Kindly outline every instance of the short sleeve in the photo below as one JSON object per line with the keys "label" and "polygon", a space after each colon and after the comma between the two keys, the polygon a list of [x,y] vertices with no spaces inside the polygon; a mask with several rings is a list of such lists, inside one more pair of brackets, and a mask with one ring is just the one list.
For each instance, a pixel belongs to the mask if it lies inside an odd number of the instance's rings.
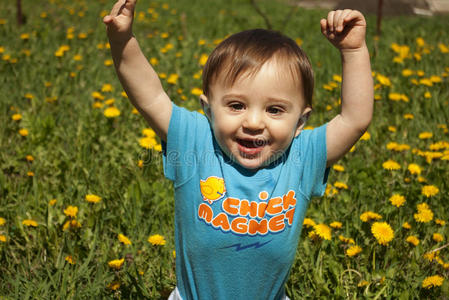
{"label": "short sleeve", "polygon": [[197,140],[203,136],[208,127],[209,128],[207,119],[202,115],[196,112],[192,112],[173,104],[172,114],[170,119],[167,137],[167,142],[163,144],[163,155],[164,173],[165,177],[174,182],[175,187],[182,185],[186,181],[194,174],[197,166],[197,154],[199,150]]}
{"label": "short sleeve", "polygon": [[325,191],[329,170],[329,168],[326,168],[327,160],[326,133],[327,123],[321,126],[312,130],[305,130],[300,135],[300,143],[298,143],[299,149],[302,174],[301,184],[301,189],[308,198],[315,196],[322,196]]}

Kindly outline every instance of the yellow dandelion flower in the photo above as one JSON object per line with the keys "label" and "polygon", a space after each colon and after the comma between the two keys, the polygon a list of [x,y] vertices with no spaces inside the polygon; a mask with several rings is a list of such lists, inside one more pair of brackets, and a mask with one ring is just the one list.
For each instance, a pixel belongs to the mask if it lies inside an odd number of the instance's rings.
{"label": "yellow dandelion flower", "polygon": [[431,98],[431,93],[427,91],[426,91],[424,95],[424,98],[428,99]]}
{"label": "yellow dandelion flower", "polygon": [[101,89],[102,92],[112,92],[113,90],[113,86],[110,84],[103,84],[102,88]]}
{"label": "yellow dandelion flower", "polygon": [[161,246],[166,244],[165,238],[162,235],[157,234],[149,236],[148,241],[150,243],[153,245],[161,245]]}
{"label": "yellow dandelion flower", "polygon": [[404,229],[411,229],[411,225],[407,222],[404,222],[402,226]]}
{"label": "yellow dandelion flower", "polygon": [[28,178],[29,177],[34,177],[35,174],[33,173],[35,172],[29,171],[27,173]]}
{"label": "yellow dandelion flower", "polygon": [[208,57],[208,55],[206,54],[201,54],[200,58],[199,59],[199,63],[202,67],[203,66],[206,64]]}
{"label": "yellow dandelion flower", "polygon": [[334,186],[339,189],[348,189],[348,187],[345,183],[339,182],[338,181],[334,183]]}
{"label": "yellow dandelion flower", "polygon": [[331,223],[330,226],[331,227],[335,229],[339,229],[342,228],[342,223],[337,221],[335,221]]}
{"label": "yellow dandelion flower", "polygon": [[393,205],[397,207],[401,207],[405,202],[406,201],[404,196],[397,194],[393,194],[389,199],[389,200],[391,203]]}
{"label": "yellow dandelion flower", "polygon": [[435,222],[437,224],[441,226],[444,226],[446,222],[445,221],[440,219],[436,219]]}
{"label": "yellow dandelion flower", "polygon": [[106,67],[113,65],[113,60],[109,59],[106,59],[104,62],[104,66],[108,66]]}
{"label": "yellow dandelion flower", "polygon": [[77,206],[73,206],[69,205],[64,211],[64,214],[69,217],[74,218],[78,217],[77,216],[78,211],[78,207]]}
{"label": "yellow dandelion flower", "polygon": [[388,126],[388,130],[391,132],[396,132],[397,130],[398,129],[394,126]]}
{"label": "yellow dandelion flower", "polygon": [[170,74],[168,78],[167,79],[167,83],[175,85],[173,84],[176,84],[179,77],[179,75],[177,74]]}
{"label": "yellow dandelion flower", "polygon": [[448,47],[442,43],[439,43],[438,46],[441,53],[449,53],[449,47]]}
{"label": "yellow dandelion flower", "polygon": [[176,259],[176,251],[174,250],[173,249],[172,254],[173,258]]}
{"label": "yellow dandelion flower", "polygon": [[407,77],[408,77],[414,74],[414,71],[409,69],[406,69],[402,70],[402,76]]}
{"label": "yellow dandelion flower", "polygon": [[423,253],[423,257],[429,261],[429,262],[433,262],[431,261],[438,259],[438,252],[428,252],[424,254]]}
{"label": "yellow dandelion flower", "polygon": [[156,136],[156,134],[153,129],[149,128],[145,128],[142,130],[142,134],[146,136],[146,137],[155,138]]}
{"label": "yellow dandelion flower", "polygon": [[351,244],[355,244],[355,242],[352,238],[348,238],[341,235],[338,236],[340,237],[338,237],[340,241],[344,242],[342,243]]}
{"label": "yellow dandelion flower", "polygon": [[157,152],[162,152],[162,145],[160,144],[158,144],[154,146],[154,150],[159,151]]}
{"label": "yellow dandelion flower", "polygon": [[415,246],[417,246],[418,245],[420,241],[419,240],[416,236],[409,236],[406,238],[406,242],[407,242]]}
{"label": "yellow dandelion flower", "polygon": [[27,129],[22,128],[22,129],[19,130],[19,134],[24,137],[28,136],[29,132]]}
{"label": "yellow dandelion flower", "polygon": [[66,261],[70,264],[74,265],[75,263],[75,261],[71,255],[69,255],[65,257],[65,261]]}
{"label": "yellow dandelion flower", "polygon": [[118,281],[114,281],[110,283],[107,286],[108,289],[114,291],[119,289],[120,287],[120,282]]}
{"label": "yellow dandelion flower", "polygon": [[102,198],[100,196],[93,194],[88,194],[85,196],[85,200],[88,202],[92,203],[96,203],[100,202]]}
{"label": "yellow dandelion flower", "polygon": [[336,165],[333,165],[333,168],[335,171],[342,172],[345,170],[344,166],[338,164],[334,164]]}
{"label": "yellow dandelion flower", "polygon": [[430,132],[421,132],[418,137],[420,138],[418,139],[428,139],[432,137],[434,135]]}
{"label": "yellow dandelion flower", "polygon": [[56,199],[53,199],[49,200],[48,204],[51,206],[54,206],[57,202],[57,200]]}
{"label": "yellow dandelion flower", "polygon": [[22,224],[29,227],[31,226],[32,227],[37,227],[38,225],[39,224],[35,221],[31,219],[26,219],[22,221]]}
{"label": "yellow dandelion flower", "polygon": [[111,106],[111,107],[106,108],[103,113],[105,117],[109,118],[113,118],[117,117],[121,114],[120,110],[116,107],[115,106]]}
{"label": "yellow dandelion flower", "polygon": [[371,137],[371,136],[369,132],[365,132],[360,138],[360,140],[365,140],[365,141],[370,139]]}
{"label": "yellow dandelion flower", "polygon": [[313,219],[308,218],[304,218],[303,225],[304,226],[309,228],[314,226],[316,225],[315,221],[311,220]]}
{"label": "yellow dandelion flower", "polygon": [[150,64],[154,66],[156,66],[159,62],[157,58],[153,57],[151,58],[150,59]]}
{"label": "yellow dandelion flower", "polygon": [[144,163],[143,160],[138,160],[138,166],[139,168],[143,168]]}
{"label": "yellow dandelion flower", "polygon": [[124,258],[120,259],[113,260],[108,262],[109,267],[113,268],[111,269],[119,270],[122,266],[124,262]]}
{"label": "yellow dandelion flower", "polygon": [[331,240],[332,232],[330,227],[325,224],[318,224],[314,226],[314,230],[317,235],[321,238],[327,240]]}
{"label": "yellow dandelion flower", "polygon": [[427,185],[422,187],[421,194],[427,197],[428,198],[437,195],[439,193],[439,189],[435,186],[431,185]]}
{"label": "yellow dandelion flower", "polygon": [[382,167],[387,170],[397,170],[401,168],[401,166],[396,162],[392,160],[388,160],[382,164]]}
{"label": "yellow dandelion flower", "polygon": [[403,115],[404,119],[410,120],[414,119],[414,115],[409,113],[407,114],[405,114]]}
{"label": "yellow dandelion flower", "polygon": [[434,287],[438,287],[442,285],[444,280],[443,276],[435,275],[434,276],[430,276],[425,278],[422,283],[422,287],[428,289],[430,289]]}
{"label": "yellow dandelion flower", "polygon": [[118,236],[118,240],[125,245],[131,245],[131,241],[124,235],[123,234],[119,234]]}
{"label": "yellow dandelion flower", "polygon": [[357,286],[359,287],[363,287],[368,285],[369,283],[369,282],[365,280],[361,280],[363,281],[359,282]]}
{"label": "yellow dandelion flower", "polygon": [[12,116],[12,120],[17,121],[21,120],[22,119],[22,115],[20,114],[13,114]]}
{"label": "yellow dandelion flower", "polygon": [[104,104],[98,101],[95,101],[92,106],[94,107],[92,108],[101,108],[105,105]]}
{"label": "yellow dandelion flower", "polygon": [[414,214],[414,218],[417,222],[424,223],[430,222],[433,218],[434,214],[433,213],[430,209],[426,203],[421,203],[423,204],[418,204],[417,207],[418,213]]}
{"label": "yellow dandelion flower", "polygon": [[401,99],[401,94],[397,93],[389,93],[388,98],[390,99],[388,100],[396,101],[400,101]]}
{"label": "yellow dandelion flower", "polygon": [[99,100],[104,100],[105,96],[103,95],[99,92],[95,91],[94,93],[93,91],[91,95],[94,99]]}
{"label": "yellow dandelion flower", "polygon": [[202,89],[198,88],[193,88],[191,91],[192,94],[196,96],[200,96],[203,92]]}
{"label": "yellow dandelion flower", "polygon": [[350,247],[346,250],[345,254],[351,257],[352,257],[358,254],[362,251],[362,248],[360,246],[356,245]]}
{"label": "yellow dandelion flower", "polygon": [[408,165],[408,171],[412,174],[420,175],[422,170],[421,171],[421,167],[419,165],[412,163]]}
{"label": "yellow dandelion flower", "polygon": [[376,78],[380,84],[384,85],[385,86],[391,86],[391,82],[389,78],[380,74],[378,74],[377,73]]}
{"label": "yellow dandelion flower", "polygon": [[377,220],[382,219],[382,216],[379,214],[369,211],[362,213],[360,216],[361,221],[364,222],[369,222],[371,220]]}
{"label": "yellow dandelion flower", "polygon": [[145,138],[141,138],[139,141],[140,146],[147,149],[153,149],[157,144],[157,140],[153,137],[143,137]]}
{"label": "yellow dandelion flower", "polygon": [[112,98],[105,100],[104,104],[105,103],[107,105],[111,105],[115,103],[115,99],[113,98]]}
{"label": "yellow dandelion flower", "polygon": [[5,235],[1,234],[0,235],[0,242],[2,242],[6,243],[7,239]]}
{"label": "yellow dandelion flower", "polygon": [[432,239],[436,242],[440,242],[444,241],[444,239],[443,235],[442,235],[439,233],[435,233],[432,235]]}
{"label": "yellow dandelion flower", "polygon": [[375,237],[379,244],[386,246],[387,246],[390,241],[394,238],[394,233],[391,227],[388,223],[384,222],[375,222],[371,227],[371,231],[374,237]]}
{"label": "yellow dandelion flower", "polygon": [[0,226],[4,226],[2,225],[6,224],[6,220],[4,218],[0,217]]}

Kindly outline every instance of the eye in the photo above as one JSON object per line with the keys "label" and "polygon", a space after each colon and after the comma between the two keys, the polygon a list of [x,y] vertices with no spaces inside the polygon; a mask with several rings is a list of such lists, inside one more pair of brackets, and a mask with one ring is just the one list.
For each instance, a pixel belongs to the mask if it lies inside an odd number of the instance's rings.
{"label": "eye", "polygon": [[282,113],[283,111],[284,113],[284,109],[282,107],[276,106],[270,106],[267,110],[267,112],[274,115],[278,115]]}
{"label": "eye", "polygon": [[229,106],[231,110],[235,111],[239,111],[244,109],[244,105],[242,103],[234,102],[233,102],[228,105]]}

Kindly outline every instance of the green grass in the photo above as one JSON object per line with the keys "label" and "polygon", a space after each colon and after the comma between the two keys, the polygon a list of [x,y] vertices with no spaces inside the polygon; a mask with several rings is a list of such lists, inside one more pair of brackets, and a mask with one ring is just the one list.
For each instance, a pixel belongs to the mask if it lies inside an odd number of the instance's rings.
{"label": "green grass", "polygon": [[[112,7],[113,1],[23,1],[27,23],[19,28],[16,24],[14,2],[3,3],[0,15],[0,46],[2,50],[0,64],[0,216],[6,221],[0,228],[0,234],[6,241],[0,241],[0,299],[166,298],[176,283],[173,250],[173,187],[163,176],[161,155],[157,150],[141,148],[142,129],[147,127],[142,117],[132,113],[132,107],[124,96],[112,66],[103,64],[111,58],[100,14]],[[293,299],[360,299],[437,299],[449,293],[449,269],[440,262],[449,263],[449,247],[439,251],[440,263],[423,258],[425,253],[446,245],[449,237],[447,227],[436,224],[435,219],[449,221],[448,187],[449,161],[438,157],[429,161],[415,150],[430,151],[430,145],[440,141],[449,142],[448,131],[441,127],[449,123],[449,54],[441,52],[439,43],[449,47],[447,18],[400,17],[384,19],[382,35],[375,41],[375,16],[367,16],[368,24],[367,42],[371,51],[375,83],[380,83],[377,74],[389,77],[391,86],[380,85],[376,92],[375,112],[368,140],[363,140],[339,163],[345,167],[345,172],[332,171],[328,183],[343,182],[349,187],[312,201],[307,216],[318,223],[342,222],[342,228],[332,230],[332,240],[313,240],[307,236],[312,229],[305,228],[287,287],[288,295]],[[142,1],[138,5],[134,31],[148,59],[157,58],[156,70],[160,73],[180,75],[175,85],[162,81],[173,101],[192,110],[200,109],[197,96],[191,94],[192,88],[201,86],[199,58],[213,49],[215,40],[244,29],[266,26],[247,1]],[[339,89],[328,91],[322,86],[333,81],[333,75],[340,73],[339,54],[320,34],[319,19],[326,15],[325,11],[299,9],[285,24],[285,17],[292,9],[279,1],[258,1],[276,29],[281,29],[292,38],[302,38],[303,47],[310,56],[316,75],[315,103],[310,125],[316,126],[330,120],[338,111]],[[386,246],[378,244],[371,232],[371,223],[361,222],[360,215],[366,211],[378,212],[394,231],[394,239]],[[426,202],[434,214],[432,221],[423,224],[415,221],[416,205]],[[64,225],[70,218],[63,213],[69,205],[78,207],[77,220],[82,227],[63,230]],[[392,43],[409,46],[410,56],[401,63],[394,63],[395,52],[391,48]],[[354,257],[344,255],[348,245],[339,240],[339,234],[352,239],[363,251]],[[423,278],[433,275],[444,276],[443,286],[429,289],[422,288]],[[110,98],[122,114],[112,120],[102,114]],[[406,203],[398,209],[388,200],[396,192],[406,197]],[[420,191],[425,184],[438,187],[439,193],[427,199]],[[154,246],[146,240],[153,234],[162,234],[167,242],[162,246]],[[406,169],[411,162],[421,166],[423,183]],[[410,149],[399,152],[386,149],[389,141],[409,145]],[[400,170],[386,171],[381,164],[390,159],[399,163]],[[438,75],[441,81],[429,86],[418,83],[420,79]],[[125,257],[125,262],[120,270],[111,269],[107,262]],[[407,95],[409,102],[388,100],[392,92]],[[93,92],[101,92],[103,108],[94,108]],[[87,203],[86,194],[97,194],[103,199],[98,203]],[[116,237],[122,232],[133,243],[126,247]],[[410,235],[418,236],[420,243],[415,247],[404,240]],[[62,57],[55,57],[55,53],[63,44],[70,47]],[[31,219],[39,223],[37,227],[22,225],[24,219]],[[426,131],[434,133],[430,139],[420,139],[419,134]],[[431,236],[437,232],[443,235],[444,241],[435,242]],[[414,74],[407,78],[402,75],[403,68],[413,70]],[[113,282],[120,282],[120,288],[113,290],[107,286]],[[100,91],[105,83],[112,85],[113,91]],[[448,157],[449,148],[434,150]],[[18,133],[22,127],[30,133],[25,138]],[[421,36],[426,44],[420,48],[416,41]],[[160,51],[170,43],[174,47],[165,53]],[[12,121],[13,114],[21,114],[22,120]],[[69,254],[75,260],[74,265],[65,261]],[[410,230],[402,228],[404,221],[412,225]],[[406,120],[403,114],[413,114],[413,120]],[[26,160],[27,154],[33,156],[33,162]],[[421,54],[421,61],[415,58],[414,53]],[[389,131],[388,126],[395,126],[396,132]],[[56,204],[50,205],[50,199],[56,199]],[[73,38],[66,37],[72,30]]]}

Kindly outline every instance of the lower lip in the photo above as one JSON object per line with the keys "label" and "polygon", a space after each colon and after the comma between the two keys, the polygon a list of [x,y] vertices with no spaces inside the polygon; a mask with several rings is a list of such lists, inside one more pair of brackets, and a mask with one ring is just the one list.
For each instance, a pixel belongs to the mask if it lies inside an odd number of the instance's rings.
{"label": "lower lip", "polygon": [[262,146],[255,148],[250,148],[243,146],[240,144],[238,144],[238,148],[240,152],[241,153],[247,156],[253,156],[258,154],[263,150],[263,146]]}

